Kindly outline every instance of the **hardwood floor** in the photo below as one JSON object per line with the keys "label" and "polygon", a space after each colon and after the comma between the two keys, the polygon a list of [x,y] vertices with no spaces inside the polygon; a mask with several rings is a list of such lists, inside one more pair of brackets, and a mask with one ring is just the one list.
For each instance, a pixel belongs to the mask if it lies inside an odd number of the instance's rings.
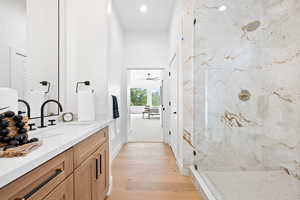
{"label": "hardwood floor", "polygon": [[113,167],[112,171],[113,177],[113,186],[112,193],[108,198],[108,200],[201,200],[190,178],[188,177],[181,176],[176,166],[175,160],[170,148],[168,146],[161,143],[130,143],[125,145],[120,153],[113,163]]}

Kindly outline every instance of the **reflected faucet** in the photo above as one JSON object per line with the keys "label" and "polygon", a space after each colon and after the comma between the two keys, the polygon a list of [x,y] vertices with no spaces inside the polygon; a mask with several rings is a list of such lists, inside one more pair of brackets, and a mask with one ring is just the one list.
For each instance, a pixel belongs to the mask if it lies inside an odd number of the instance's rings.
{"label": "reflected faucet", "polygon": [[[20,102],[24,104],[25,104],[25,105],[27,109],[27,114],[29,120],[31,116],[31,109],[29,103],[24,100],[20,99],[17,101]],[[19,114],[22,114],[21,110],[20,112],[19,110]]]}
{"label": "reflected faucet", "polygon": [[44,120],[45,116],[44,115],[44,111],[46,104],[50,103],[51,102],[56,103],[58,106],[60,110],[60,112],[63,112],[63,110],[62,106],[59,101],[52,99],[46,101],[42,104],[41,109],[41,122],[40,127],[37,128],[44,128],[48,127],[44,125]]}

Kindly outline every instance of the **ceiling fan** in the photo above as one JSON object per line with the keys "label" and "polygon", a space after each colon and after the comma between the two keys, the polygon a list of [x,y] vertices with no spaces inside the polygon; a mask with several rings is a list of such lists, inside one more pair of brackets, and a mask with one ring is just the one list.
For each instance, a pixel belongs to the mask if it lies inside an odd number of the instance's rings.
{"label": "ceiling fan", "polygon": [[137,78],[136,80],[151,81],[157,81],[161,80],[160,76],[155,76],[150,73],[147,73],[146,77],[142,77],[145,76],[144,74],[140,77],[142,78]]}
{"label": "ceiling fan", "polygon": [[147,74],[148,78],[147,76],[146,80],[151,81],[159,81],[160,79],[160,77],[153,77],[152,78],[151,73],[149,73]]}

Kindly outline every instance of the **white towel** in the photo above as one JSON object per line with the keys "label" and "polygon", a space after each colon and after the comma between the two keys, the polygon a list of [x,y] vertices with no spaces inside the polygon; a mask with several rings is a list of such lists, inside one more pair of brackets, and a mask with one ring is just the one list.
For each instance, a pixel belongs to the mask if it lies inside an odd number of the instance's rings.
{"label": "white towel", "polygon": [[[32,90],[27,93],[24,94],[26,95],[25,99],[29,104],[31,108],[31,117],[40,117],[41,107],[44,102],[45,102],[46,96],[45,98],[45,93],[44,91]],[[45,115],[47,115],[48,111],[47,107],[46,109],[45,107]]]}
{"label": "white towel", "polygon": [[[2,113],[6,111],[12,111],[16,113],[17,113],[18,109],[18,95],[16,90],[9,88],[0,88],[0,113]],[[7,109],[2,109],[5,108]]]}
{"label": "white towel", "polygon": [[94,121],[95,119],[95,105],[94,94],[92,90],[88,90],[84,91],[78,91],[77,97],[78,99],[78,121],[83,122],[90,121]]}

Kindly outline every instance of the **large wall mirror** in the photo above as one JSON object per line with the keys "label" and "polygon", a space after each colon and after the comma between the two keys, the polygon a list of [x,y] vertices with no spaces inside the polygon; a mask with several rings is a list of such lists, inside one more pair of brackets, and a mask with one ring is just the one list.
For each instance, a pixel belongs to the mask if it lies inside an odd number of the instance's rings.
{"label": "large wall mirror", "polygon": [[[31,118],[36,118],[40,117],[40,108],[43,102],[49,99],[59,100],[59,41],[60,43],[59,34],[60,19],[59,14],[59,0],[0,0],[0,87],[12,88],[18,90],[18,98],[27,101],[31,107]],[[57,106],[49,104],[45,111],[45,115],[49,116],[58,115],[59,113]],[[19,110],[26,110],[24,106],[19,103]]]}

